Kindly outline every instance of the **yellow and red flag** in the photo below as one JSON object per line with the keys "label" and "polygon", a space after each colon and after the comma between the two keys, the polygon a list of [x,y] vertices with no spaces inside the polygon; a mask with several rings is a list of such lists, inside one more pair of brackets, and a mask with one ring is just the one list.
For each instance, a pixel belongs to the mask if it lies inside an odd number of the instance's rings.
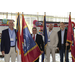
{"label": "yellow and red flag", "polygon": [[18,12],[17,24],[17,41],[16,45],[17,53],[17,61],[20,62],[21,62],[21,43],[20,30],[20,16]]}

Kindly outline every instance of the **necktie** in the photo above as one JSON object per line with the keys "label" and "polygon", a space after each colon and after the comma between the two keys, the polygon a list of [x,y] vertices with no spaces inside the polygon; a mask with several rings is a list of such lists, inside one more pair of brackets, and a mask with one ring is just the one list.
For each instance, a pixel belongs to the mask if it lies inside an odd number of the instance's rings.
{"label": "necktie", "polygon": [[35,42],[35,35],[34,33],[33,39]]}

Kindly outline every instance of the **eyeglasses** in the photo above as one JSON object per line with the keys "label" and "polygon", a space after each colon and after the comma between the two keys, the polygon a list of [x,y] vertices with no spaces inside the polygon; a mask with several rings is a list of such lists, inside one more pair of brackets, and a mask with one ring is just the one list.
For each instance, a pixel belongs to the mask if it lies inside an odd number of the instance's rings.
{"label": "eyeglasses", "polygon": [[32,30],[35,31],[37,30]]}

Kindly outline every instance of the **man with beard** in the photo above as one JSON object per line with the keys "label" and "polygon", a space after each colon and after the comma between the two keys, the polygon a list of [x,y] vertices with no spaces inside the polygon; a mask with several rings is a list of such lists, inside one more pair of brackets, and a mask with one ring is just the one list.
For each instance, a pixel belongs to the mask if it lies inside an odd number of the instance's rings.
{"label": "man with beard", "polygon": [[52,61],[55,62],[55,51],[57,47],[58,42],[58,38],[57,31],[56,33],[53,29],[53,24],[50,24],[49,27],[48,38],[48,42],[46,48],[46,61],[49,62],[50,62],[50,52],[52,52]]}

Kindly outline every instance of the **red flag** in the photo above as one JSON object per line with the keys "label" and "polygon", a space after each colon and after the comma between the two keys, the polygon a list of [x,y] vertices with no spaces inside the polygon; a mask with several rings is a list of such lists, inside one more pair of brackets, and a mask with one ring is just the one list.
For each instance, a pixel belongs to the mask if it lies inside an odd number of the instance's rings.
{"label": "red flag", "polygon": [[22,21],[22,25],[21,36],[21,61],[24,62],[25,62],[24,54],[23,49],[23,45],[24,41],[23,36],[23,23]]}
{"label": "red flag", "polygon": [[21,58],[22,56],[21,60],[22,58],[22,62],[32,62],[37,60],[41,53],[40,49],[36,43],[34,41],[30,33],[24,18],[24,15],[22,15],[22,27],[21,40],[22,45],[21,46],[22,50],[21,48],[22,52],[21,50]]}
{"label": "red flag", "polygon": [[75,38],[74,41],[74,46],[71,47],[72,59],[73,62],[75,62]]}
{"label": "red flag", "polygon": [[74,63],[75,59],[74,61],[75,58],[75,54],[74,45],[74,34],[72,26],[71,17],[71,15],[69,15],[69,22],[67,34],[67,42],[70,42],[70,48],[72,56],[72,60]]}

